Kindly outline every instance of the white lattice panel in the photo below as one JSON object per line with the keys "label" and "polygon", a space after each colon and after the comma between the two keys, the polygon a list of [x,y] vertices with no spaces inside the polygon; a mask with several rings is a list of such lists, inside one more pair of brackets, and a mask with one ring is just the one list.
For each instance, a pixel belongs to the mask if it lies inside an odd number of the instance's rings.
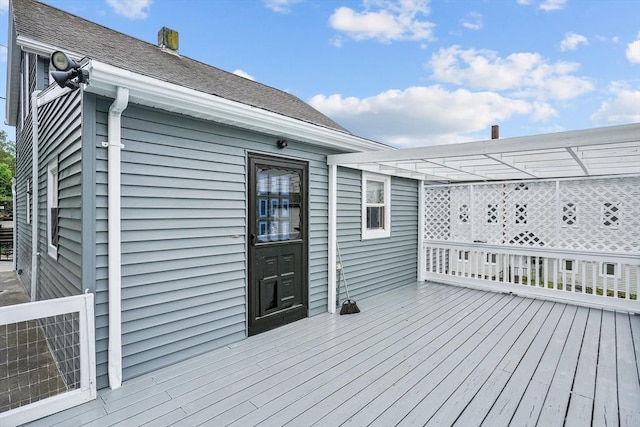
{"label": "white lattice panel", "polygon": [[425,240],[447,240],[516,246],[526,246],[622,253],[640,253],[640,177],[620,178],[553,180],[530,181],[519,183],[512,182],[425,187]]}
{"label": "white lattice panel", "polygon": [[524,184],[506,184],[503,199],[505,210],[505,239],[504,244],[522,246],[537,246],[554,247],[556,242],[556,220],[555,182],[549,181],[542,182],[528,182]]}
{"label": "white lattice panel", "polygon": [[468,241],[478,241],[491,244],[502,244],[504,240],[503,234],[504,234],[504,195],[506,188],[504,184],[488,184],[484,185],[474,185],[473,192],[473,210],[472,215],[474,234]]}
{"label": "white lattice panel", "polygon": [[472,209],[471,192],[471,188],[467,186],[461,186],[457,187],[452,187],[450,192],[451,198],[451,239],[455,241],[468,241],[472,238],[471,231],[471,215]]}
{"label": "white lattice panel", "polygon": [[559,187],[560,209],[562,213],[560,220],[560,238],[559,247],[564,248],[581,250],[615,252],[640,252],[640,177],[601,179],[574,181],[561,181]]}
{"label": "white lattice panel", "polygon": [[451,199],[449,187],[425,187],[424,201],[425,199],[424,222],[426,224],[425,231],[425,239],[430,240],[439,240],[446,241],[450,239],[451,231]]}

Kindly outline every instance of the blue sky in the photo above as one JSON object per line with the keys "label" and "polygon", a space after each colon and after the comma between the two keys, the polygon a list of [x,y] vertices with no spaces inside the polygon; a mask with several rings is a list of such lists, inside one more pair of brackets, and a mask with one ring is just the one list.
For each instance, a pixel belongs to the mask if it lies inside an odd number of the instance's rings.
{"label": "blue sky", "polygon": [[[164,25],[179,31],[181,54],[295,94],[356,134],[399,147],[420,146],[490,138],[490,125],[499,124],[501,138],[636,122],[640,122],[640,0],[214,0],[44,0],[48,4],[155,44],[158,30]],[[0,0],[0,44],[6,45],[7,0]],[[6,77],[6,50],[0,46],[0,91],[4,97]]]}

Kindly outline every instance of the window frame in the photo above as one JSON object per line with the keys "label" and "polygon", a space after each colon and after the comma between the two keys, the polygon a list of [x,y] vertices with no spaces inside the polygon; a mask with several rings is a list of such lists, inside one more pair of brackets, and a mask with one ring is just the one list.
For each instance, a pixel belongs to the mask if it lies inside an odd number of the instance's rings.
{"label": "window frame", "polygon": [[[577,272],[576,266],[577,264],[577,260],[573,259],[562,259],[561,261],[560,268],[560,272],[570,273]],[[571,267],[569,270],[567,267],[567,263],[571,263]]]}
{"label": "window frame", "polygon": [[[59,209],[59,173],[57,159],[48,164],[47,169],[47,232],[47,241],[48,255],[57,260],[58,255],[59,237],[59,215],[57,215],[56,221],[58,224],[56,236],[53,235],[52,228],[52,209]],[[56,241],[54,243],[54,237],[56,237]]]}
{"label": "window frame", "polygon": [[[362,240],[385,238],[391,237],[391,176],[387,175],[381,175],[363,171],[362,174],[361,209],[361,236]],[[370,181],[382,183],[384,187],[384,203],[382,204],[367,204],[367,183]],[[381,207],[384,209],[384,227],[381,229],[371,229],[367,227],[367,207]]]}
{"label": "window frame", "polygon": [[[603,277],[616,278],[620,278],[620,270],[618,267],[618,263],[606,262],[601,262],[600,265],[600,275]],[[614,274],[608,274],[606,270],[606,265],[613,265],[614,270]]]}

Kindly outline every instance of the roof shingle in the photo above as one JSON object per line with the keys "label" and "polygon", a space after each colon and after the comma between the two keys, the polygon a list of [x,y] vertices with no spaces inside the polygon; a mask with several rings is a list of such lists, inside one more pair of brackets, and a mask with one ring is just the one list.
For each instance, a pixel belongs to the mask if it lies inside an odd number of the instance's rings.
{"label": "roof shingle", "polygon": [[89,58],[136,73],[251,106],[349,134],[346,129],[298,98],[288,93],[239,76],[184,56],[167,53],[157,46],[132,37],[39,2],[35,0],[13,0],[14,24],[17,36],[23,36],[61,49],[82,54]]}

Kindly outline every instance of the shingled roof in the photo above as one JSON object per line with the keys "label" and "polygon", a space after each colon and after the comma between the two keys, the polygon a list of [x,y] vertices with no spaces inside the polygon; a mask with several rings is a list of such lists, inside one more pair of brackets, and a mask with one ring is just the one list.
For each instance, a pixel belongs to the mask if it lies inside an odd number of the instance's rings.
{"label": "shingled roof", "polygon": [[156,79],[227,99],[289,117],[349,134],[346,129],[298,98],[288,93],[236,75],[184,56],[172,54],[153,44],[129,36],[34,0],[13,0],[13,16],[16,35],[31,39],[70,52],[74,52],[107,64]]}

